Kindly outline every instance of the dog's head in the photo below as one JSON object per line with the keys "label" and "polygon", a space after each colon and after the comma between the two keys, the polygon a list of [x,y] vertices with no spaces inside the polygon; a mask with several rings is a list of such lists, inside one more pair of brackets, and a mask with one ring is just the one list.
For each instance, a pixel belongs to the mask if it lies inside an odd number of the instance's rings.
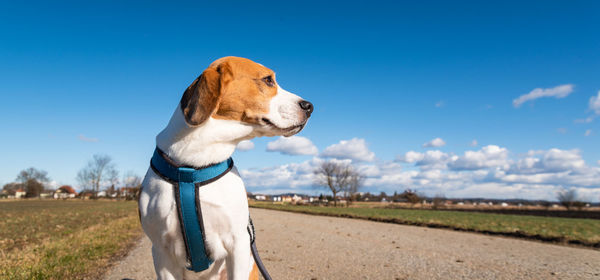
{"label": "dog's head", "polygon": [[200,126],[210,118],[236,121],[253,127],[256,136],[273,136],[278,135],[291,136],[301,131],[313,111],[313,104],[281,88],[276,81],[275,73],[270,69],[248,59],[236,57],[224,57],[213,62],[187,89],[183,95],[180,104],[186,123],[191,126]]}

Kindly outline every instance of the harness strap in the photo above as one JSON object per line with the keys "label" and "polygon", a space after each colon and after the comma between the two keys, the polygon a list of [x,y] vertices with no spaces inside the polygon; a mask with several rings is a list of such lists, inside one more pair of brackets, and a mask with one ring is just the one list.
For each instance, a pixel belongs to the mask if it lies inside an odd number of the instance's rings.
{"label": "harness strap", "polygon": [[186,268],[195,272],[199,272],[207,269],[214,261],[210,256],[205,247],[204,231],[201,210],[201,206],[198,197],[197,189],[202,186],[214,181],[220,178],[233,168],[233,160],[230,158],[225,161],[202,168],[196,168],[177,165],[160,150],[157,147],[151,160],[151,167],[155,173],[173,183],[182,234],[186,247],[187,257],[190,265]]}
{"label": "harness strap", "polygon": [[[234,164],[231,158],[219,163],[200,168],[178,165],[157,147],[154,152],[150,165],[153,171],[165,180],[173,184],[176,203],[180,222],[181,230],[185,245],[188,262],[190,265],[186,268],[195,272],[199,272],[207,269],[214,261],[210,256],[205,247],[204,229],[203,225],[200,200],[198,196],[197,189],[202,186],[218,180],[233,168]],[[255,262],[264,279],[267,280],[272,280],[269,274],[261,260],[255,242],[255,231],[253,223],[250,217],[247,229],[250,237],[251,251]]]}

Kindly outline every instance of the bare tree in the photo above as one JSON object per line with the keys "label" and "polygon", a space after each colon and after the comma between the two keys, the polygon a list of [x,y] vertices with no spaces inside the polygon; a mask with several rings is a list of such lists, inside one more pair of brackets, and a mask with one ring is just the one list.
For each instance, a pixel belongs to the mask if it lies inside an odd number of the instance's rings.
{"label": "bare tree", "polygon": [[31,167],[26,169],[19,172],[16,179],[17,182],[24,183],[31,179],[37,180],[38,182],[42,183],[46,183],[50,181],[50,180],[46,171],[42,170],[38,170],[33,167]]}
{"label": "bare tree", "polygon": [[114,184],[118,177],[118,172],[116,169],[111,157],[107,155],[94,155],[92,159],[88,162],[86,166],[79,171],[77,175],[77,180],[81,186],[85,189],[92,189],[94,193],[94,197],[97,197],[97,194],[100,189],[101,184],[106,183]]}
{"label": "bare tree", "polygon": [[348,164],[337,163],[332,161],[327,161],[318,166],[314,172],[316,176],[315,181],[316,185],[322,186],[329,189],[333,193],[334,206],[337,206],[337,193],[344,192],[346,197],[350,194],[355,194],[358,190],[362,183],[363,177]]}
{"label": "bare tree", "polygon": [[575,189],[566,189],[562,190],[557,193],[557,198],[561,205],[565,206],[568,210],[572,209],[575,205],[577,201],[577,193]]}
{"label": "bare tree", "polygon": [[4,190],[9,193],[9,194],[14,195],[17,190],[24,188],[24,186],[22,183],[12,182],[10,183],[8,183],[3,186],[3,190]]}
{"label": "bare tree", "polygon": [[366,178],[357,171],[353,169],[352,169],[350,173],[350,177],[348,181],[347,192],[349,195],[349,199],[348,201],[349,203],[356,200],[356,196],[358,193],[365,179]]}
{"label": "bare tree", "polygon": [[25,189],[27,197],[39,197],[40,193],[44,191],[44,185],[50,181],[46,171],[40,170],[31,167],[21,171],[17,176],[16,181],[21,183]]}
{"label": "bare tree", "polygon": [[337,206],[337,200],[336,196],[341,190],[336,183],[336,177],[338,173],[338,165],[331,161],[327,162],[323,162],[320,166],[318,166],[314,172],[316,176],[315,181],[317,185],[329,188],[333,195],[334,205]]}
{"label": "bare tree", "polygon": [[126,188],[126,199],[135,199],[138,197],[141,187],[142,180],[141,177],[134,172],[132,171],[128,171],[123,177],[123,183]]}
{"label": "bare tree", "polygon": [[128,171],[128,172],[124,174],[122,181],[125,187],[131,188],[140,186],[142,181],[141,177],[134,172],[132,171]]}
{"label": "bare tree", "polygon": [[107,189],[107,194],[108,196],[112,196],[115,192],[115,185],[119,183],[119,172],[115,169],[110,169],[112,170],[107,170],[107,180],[110,184],[110,185]]}

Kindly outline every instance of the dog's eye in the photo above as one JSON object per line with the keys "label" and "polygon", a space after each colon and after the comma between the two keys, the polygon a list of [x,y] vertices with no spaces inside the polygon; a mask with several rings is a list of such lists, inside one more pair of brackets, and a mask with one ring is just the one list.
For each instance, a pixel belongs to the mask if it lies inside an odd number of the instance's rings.
{"label": "dog's eye", "polygon": [[267,76],[262,79],[265,83],[267,85],[270,87],[273,87],[275,84],[272,76]]}

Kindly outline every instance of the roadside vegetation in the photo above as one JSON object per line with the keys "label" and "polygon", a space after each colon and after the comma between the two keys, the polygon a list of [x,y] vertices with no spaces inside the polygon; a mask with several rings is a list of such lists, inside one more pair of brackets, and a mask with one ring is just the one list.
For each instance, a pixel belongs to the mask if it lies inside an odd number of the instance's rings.
{"label": "roadside vegetation", "polygon": [[452,229],[533,239],[552,242],[575,244],[600,248],[600,220],[594,219],[559,218],[555,217],[546,217],[469,212],[414,209],[402,209],[380,208],[370,207],[368,203],[362,207],[357,202],[351,207],[332,207],[297,205],[278,203],[250,201],[251,207],[329,216],[355,218],[394,223]]}
{"label": "roadside vegetation", "polygon": [[0,278],[5,279],[98,279],[110,264],[110,260],[124,255],[142,234],[138,219],[136,201],[58,200],[36,200],[5,201],[0,203]]}

